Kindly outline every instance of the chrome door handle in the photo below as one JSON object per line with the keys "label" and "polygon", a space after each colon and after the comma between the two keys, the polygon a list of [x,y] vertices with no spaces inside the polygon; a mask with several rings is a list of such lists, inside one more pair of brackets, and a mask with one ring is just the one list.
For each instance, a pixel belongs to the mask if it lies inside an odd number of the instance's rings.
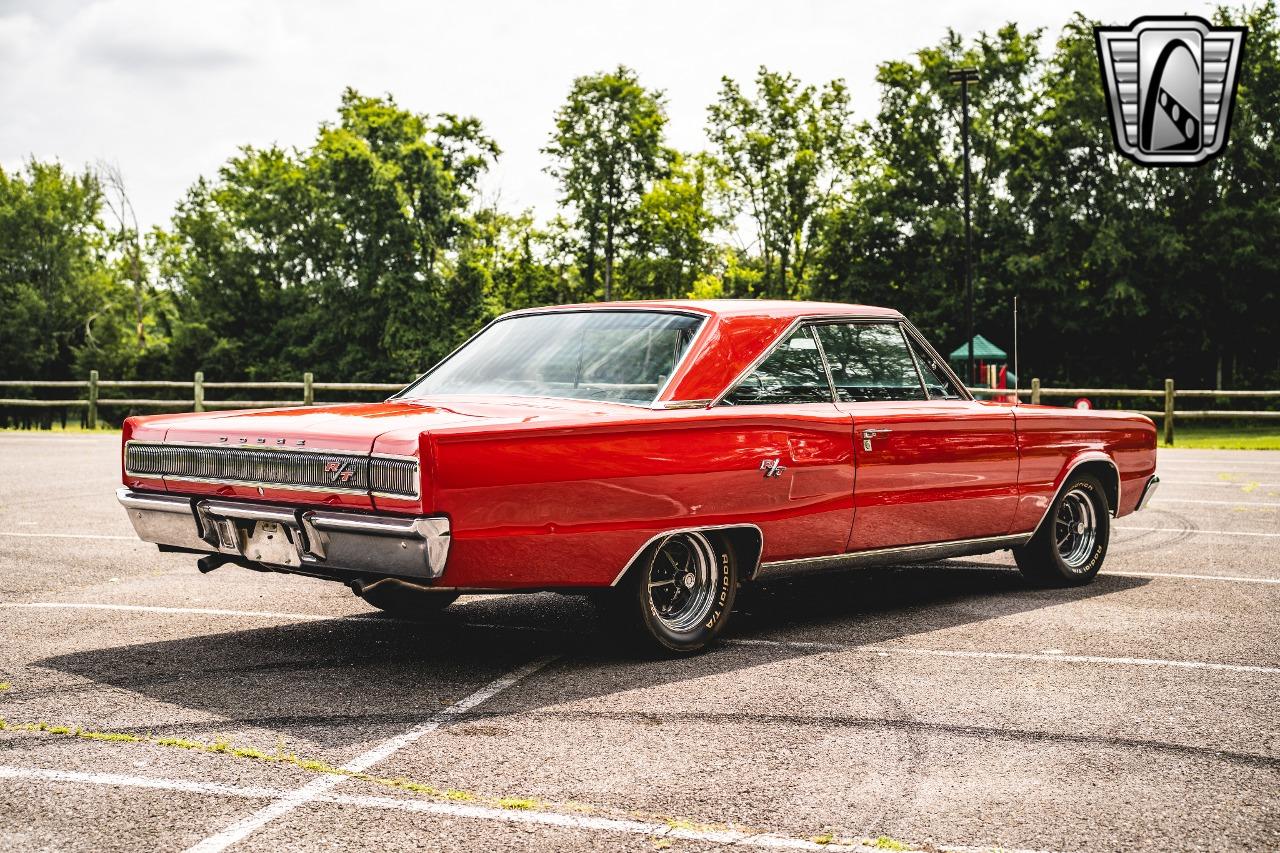
{"label": "chrome door handle", "polygon": [[863,450],[869,452],[873,449],[871,443],[874,438],[893,432],[892,430],[882,428],[878,429],[874,428],[871,428],[862,430],[862,440]]}

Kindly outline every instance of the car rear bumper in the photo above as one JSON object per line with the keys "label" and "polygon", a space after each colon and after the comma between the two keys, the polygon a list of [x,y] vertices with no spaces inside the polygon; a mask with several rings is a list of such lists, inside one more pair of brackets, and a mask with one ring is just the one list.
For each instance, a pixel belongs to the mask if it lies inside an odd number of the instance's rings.
{"label": "car rear bumper", "polygon": [[1147,482],[1136,506],[1135,511],[1143,510],[1148,504],[1160,484],[1160,478],[1154,474]]}
{"label": "car rear bumper", "polygon": [[450,545],[450,523],[445,517],[395,517],[299,508],[275,504],[239,502],[140,492],[121,487],[116,494],[141,539],[163,546],[197,552],[220,553],[284,569],[309,570],[335,569],[375,575],[435,579],[443,573]]}

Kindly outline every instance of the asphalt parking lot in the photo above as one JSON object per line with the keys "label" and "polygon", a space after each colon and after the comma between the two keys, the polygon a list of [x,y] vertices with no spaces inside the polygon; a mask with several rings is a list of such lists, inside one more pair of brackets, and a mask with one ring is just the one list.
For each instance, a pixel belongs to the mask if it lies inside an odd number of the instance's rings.
{"label": "asphalt parking lot", "polygon": [[1037,590],[1024,585],[1007,555],[776,583],[743,595],[727,640],[705,655],[676,662],[635,660],[611,648],[585,599],[549,594],[461,599],[436,626],[401,622],[377,614],[338,584],[227,567],[202,577],[189,556],[165,555],[138,541],[114,499],[118,437],[8,435],[0,444],[0,850],[436,849],[711,850],[734,844],[772,849],[822,849],[844,844],[927,850],[1280,850],[1280,452],[1175,451],[1161,453],[1162,486],[1148,511],[1120,520],[1102,576],[1084,590]]}

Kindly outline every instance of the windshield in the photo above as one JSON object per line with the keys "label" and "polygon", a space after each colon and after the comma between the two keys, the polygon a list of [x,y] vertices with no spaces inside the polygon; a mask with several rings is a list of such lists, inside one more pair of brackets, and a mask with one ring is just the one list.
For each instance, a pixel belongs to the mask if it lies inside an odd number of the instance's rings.
{"label": "windshield", "polygon": [[645,405],[653,403],[689,346],[702,320],[696,316],[657,312],[592,310],[557,312],[516,316],[494,323],[402,394],[409,397],[457,394],[528,396],[602,400]]}

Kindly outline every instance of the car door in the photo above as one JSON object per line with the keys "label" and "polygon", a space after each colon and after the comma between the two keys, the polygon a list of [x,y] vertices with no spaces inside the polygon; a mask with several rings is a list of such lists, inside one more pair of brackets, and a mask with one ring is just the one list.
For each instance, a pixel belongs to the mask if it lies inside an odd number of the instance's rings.
{"label": "car door", "polygon": [[1010,406],[971,400],[954,382],[936,354],[898,322],[829,322],[815,328],[831,373],[838,408],[853,416],[856,475],[854,520],[847,550],[858,551],[997,536],[1008,533],[1018,501],[1018,455],[1013,415]]}
{"label": "car door", "polygon": [[713,412],[732,438],[738,493],[724,496],[741,516],[748,517],[763,530],[765,562],[842,553],[847,544],[852,520],[854,474],[852,417],[835,406],[814,333],[807,325],[798,327],[725,395]]}

